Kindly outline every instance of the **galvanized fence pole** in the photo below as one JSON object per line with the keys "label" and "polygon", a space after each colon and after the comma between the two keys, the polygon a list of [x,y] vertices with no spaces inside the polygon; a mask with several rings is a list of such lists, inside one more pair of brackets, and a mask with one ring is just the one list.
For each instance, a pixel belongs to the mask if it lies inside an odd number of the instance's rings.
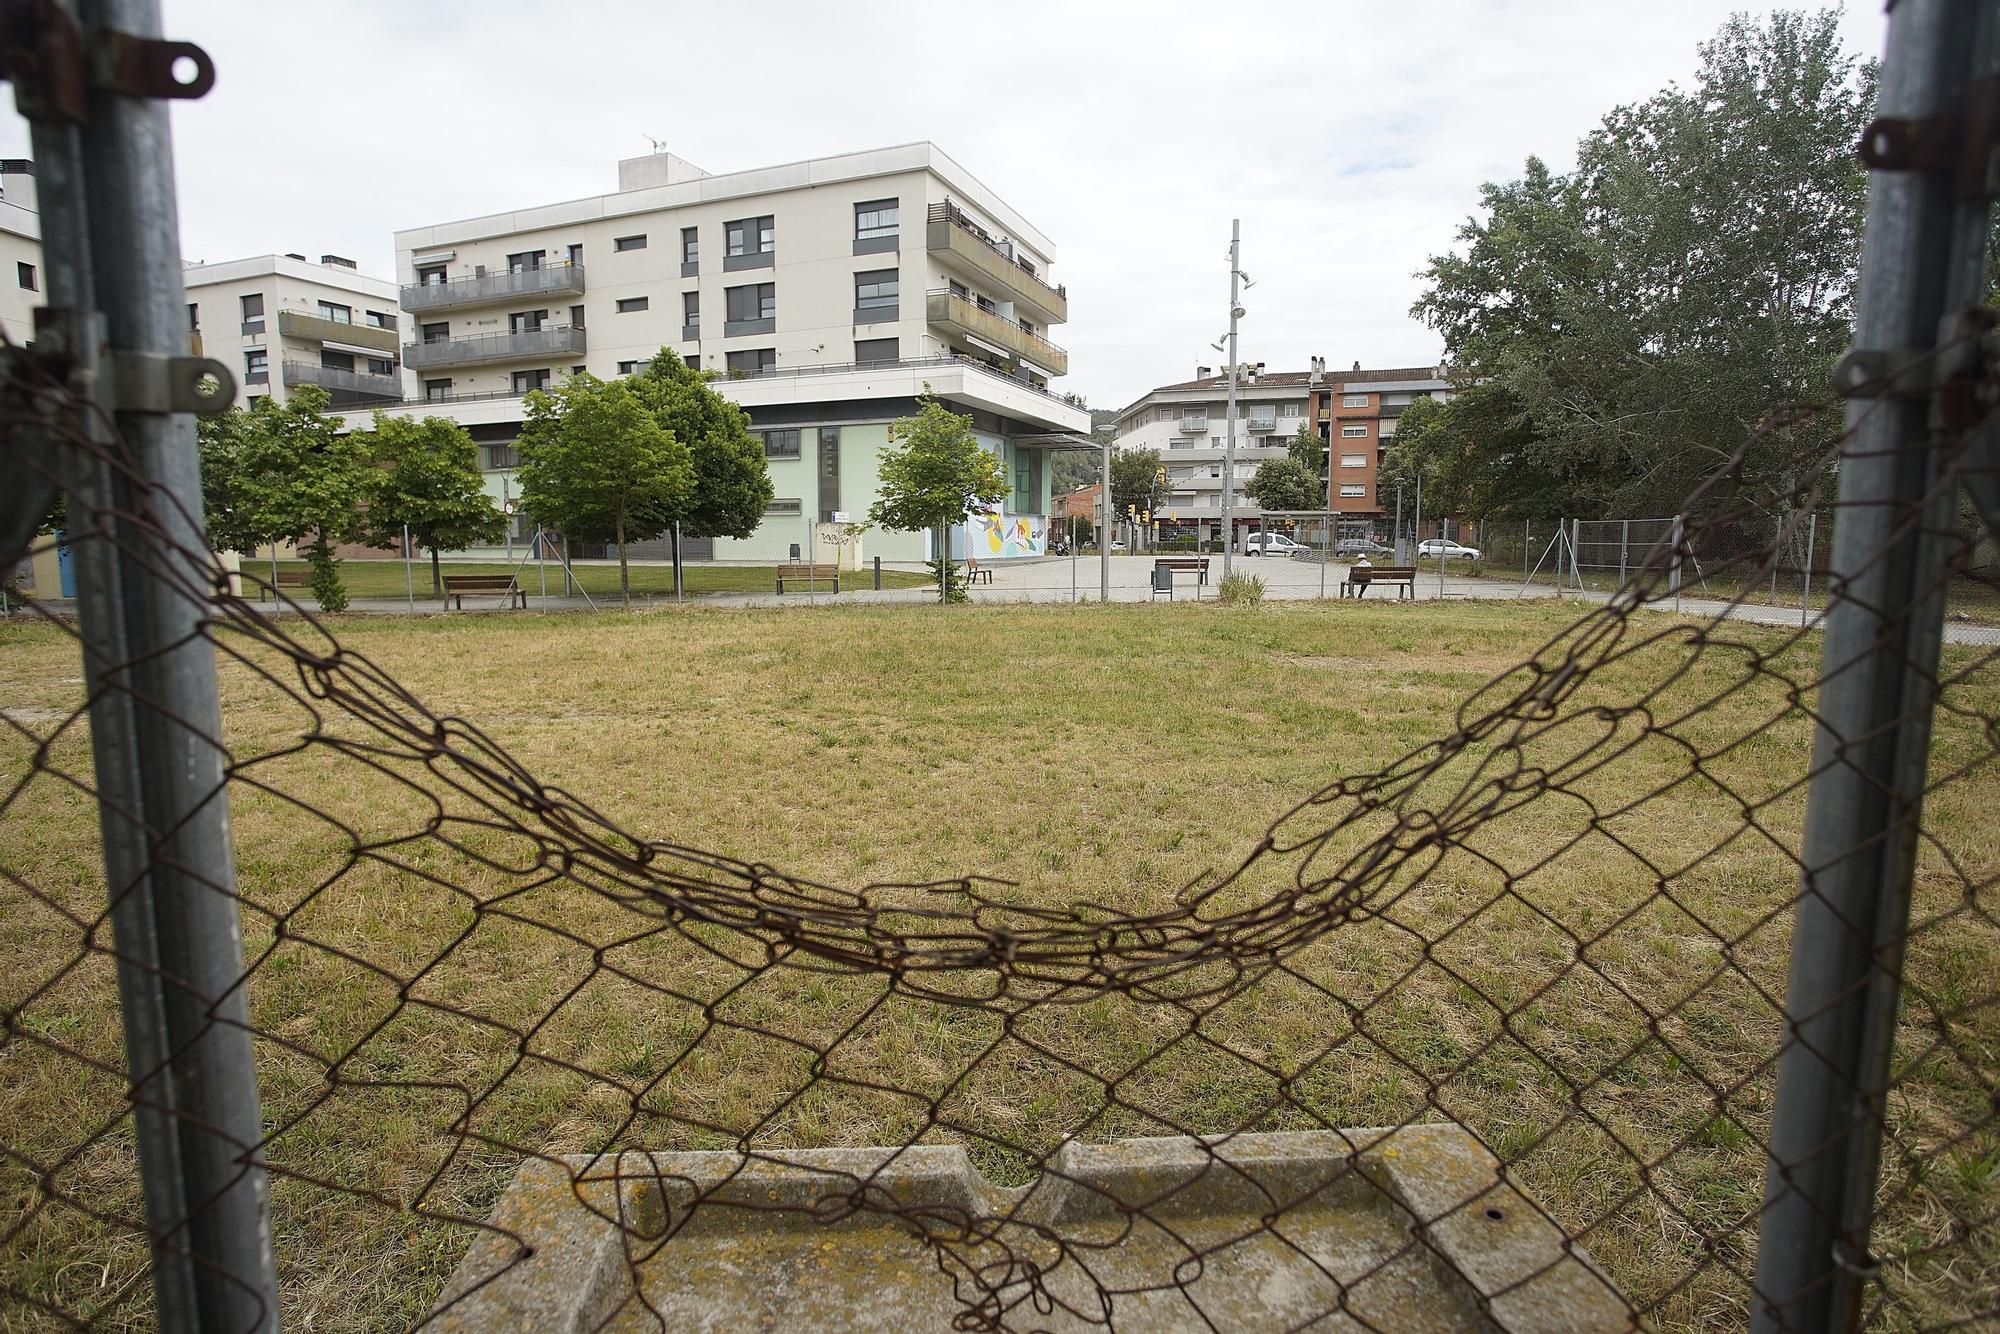
{"label": "galvanized fence pole", "polygon": [[1682,550],[1685,534],[1684,514],[1676,514],[1671,521],[1670,538],[1672,545],[1672,559],[1670,569],[1670,586],[1674,599],[1675,611],[1680,611],[1683,576],[1683,555]]}
{"label": "galvanized fence pole", "polygon": [[[185,405],[125,388],[155,375],[162,386],[192,380],[166,96],[199,95],[213,78],[206,56],[185,48],[176,88],[134,86],[133,69],[174,67],[174,48],[161,45],[158,0],[89,0],[48,6],[27,21],[44,27],[79,25],[79,68],[40,67],[28,76],[44,85],[89,83],[86,118],[75,122],[20,93],[32,123],[47,282],[36,350],[67,357],[77,389],[111,410],[134,475],[114,470],[98,417],[82,413],[81,428],[100,448],[66,450],[73,556],[119,992],[158,1325],[167,1331],[276,1329],[278,1314],[266,1176],[257,1159],[263,1135],[243,978],[242,939],[224,775],[216,659],[200,628],[206,609],[186,591],[208,584],[195,427]],[[114,44],[138,59],[109,60]],[[234,388],[217,376],[217,396]],[[109,374],[121,362],[137,374]]]}
{"label": "galvanized fence pole", "polygon": [[1854,349],[1836,370],[1837,383],[1851,397],[1840,474],[1816,733],[1786,1005],[1787,1041],[1780,1059],[1752,1314],[1754,1331],[1843,1331],[1855,1328],[1872,1269],[1869,1241],[1937,681],[1955,495],[1945,484],[1950,428],[1933,400],[1910,391],[1977,365],[1976,347],[1955,343],[1940,349],[1941,333],[1982,299],[1992,118],[1965,114],[1971,84],[1996,70],[1997,13],[1979,0],[1901,0],[1890,7],[1876,121],[1863,136],[1872,167]]}
{"label": "galvanized fence pole", "polygon": [[1809,621],[1810,596],[1812,569],[1816,544],[1816,529],[1817,515],[1815,511],[1809,517],[1805,561],[1802,571],[1802,585],[1800,615],[1800,626],[1805,627]]}

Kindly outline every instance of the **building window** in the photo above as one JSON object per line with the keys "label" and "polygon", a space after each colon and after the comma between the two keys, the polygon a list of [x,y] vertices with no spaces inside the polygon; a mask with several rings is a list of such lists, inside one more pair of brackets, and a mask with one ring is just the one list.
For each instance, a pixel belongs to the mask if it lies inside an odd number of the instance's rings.
{"label": "building window", "polygon": [[774,252],[774,214],[731,221],[725,224],[726,257],[737,257],[767,254]]}
{"label": "building window", "polygon": [[889,312],[891,318],[899,306],[899,271],[895,269],[881,270],[857,272],[855,276],[855,307],[857,311]]}
{"label": "building window", "polygon": [[948,279],[948,291],[950,295],[962,300],[969,298],[969,289],[961,282],[955,279]]}
{"label": "building window", "polygon": [[198,303],[188,303],[187,308],[188,327],[190,331],[198,333],[200,329]]}
{"label": "building window", "polygon": [[268,383],[268,349],[253,349],[246,351],[246,383]]}
{"label": "building window", "polygon": [[1282,405],[1280,415],[1286,418],[1297,418],[1301,416],[1301,405],[1297,403],[1287,403]]}
{"label": "building window", "polygon": [[579,267],[583,264],[584,248],[583,243],[572,243],[567,246],[567,264],[572,267]]}
{"label": "building window", "polygon": [[699,256],[698,227],[686,227],[681,230],[681,239],[683,254],[682,264],[686,267],[698,266]]}
{"label": "building window", "polygon": [[352,372],[355,368],[355,359],[353,355],[345,352],[322,349],[320,356],[320,365],[324,369]]}
{"label": "building window", "polygon": [[726,307],[725,318],[730,324],[771,320],[775,318],[775,283],[765,283],[725,288]]}
{"label": "building window", "polygon": [[764,512],[767,516],[799,516],[803,513],[801,500],[797,498],[773,498],[767,505]]}
{"label": "building window", "polygon": [[684,320],[684,337],[698,337],[700,322],[700,295],[698,291],[683,292]]}
{"label": "building window", "polygon": [[510,313],[509,318],[510,332],[516,334],[540,331],[548,326],[548,311],[544,309],[531,311]]}
{"label": "building window", "polygon": [[768,371],[775,367],[776,354],[775,349],[765,348],[728,352],[726,360],[727,371],[732,376],[756,374]]}
{"label": "building window", "polygon": [[532,390],[545,390],[550,382],[551,372],[547,369],[515,371],[512,376],[512,389],[515,394],[523,394]]}
{"label": "building window", "polygon": [[268,395],[250,395],[246,397],[246,410],[254,412],[260,404],[268,401]]}
{"label": "building window", "polygon": [[1339,495],[1344,498],[1365,498],[1367,491],[1366,484],[1350,483],[1344,483],[1339,486]]}
{"label": "building window", "polygon": [[1365,455],[1359,454],[1341,454],[1340,459],[1340,466],[1344,468],[1361,468],[1367,466],[1367,461]]}
{"label": "building window", "polygon": [[1341,429],[1341,437],[1346,438],[1365,438],[1368,433],[1367,425],[1359,424],[1353,425],[1343,425]]}
{"label": "building window", "polygon": [[801,455],[801,432],[796,428],[789,428],[765,431],[764,438],[767,458],[776,459],[798,459]]}
{"label": "building window", "polygon": [[685,354],[683,358],[684,364],[690,369],[700,371],[700,358],[699,354]]}
{"label": "building window", "polygon": [[642,234],[614,238],[614,252],[623,252],[643,249],[647,247],[647,236]]}
{"label": "building window", "polygon": [[1342,397],[1342,407],[1367,407],[1369,403],[1369,395],[1365,394],[1347,394]]}
{"label": "building window", "polygon": [[399,321],[396,314],[372,310],[367,310],[366,319],[369,326],[392,331],[399,328]]}
{"label": "building window", "polygon": [[570,322],[572,328],[581,329],[585,328],[585,307],[581,305],[574,305],[569,308]]}
{"label": "building window", "polygon": [[264,299],[262,293],[246,294],[240,298],[242,323],[241,330],[243,335],[261,334],[266,330]]}
{"label": "building window", "polygon": [[440,379],[428,379],[424,381],[424,395],[427,401],[441,401],[449,399],[451,395],[452,381],[449,377]]}
{"label": "building window", "polygon": [[352,325],[352,307],[323,300],[318,302],[318,307],[320,318],[343,325]]}
{"label": "building window", "polygon": [[649,310],[649,297],[638,297],[619,299],[616,303],[616,309],[618,313],[633,313]]}
{"label": "building window", "polygon": [[489,470],[516,468],[520,463],[518,448],[512,444],[490,444],[483,447],[486,460],[485,466]]}
{"label": "building window", "polygon": [[369,358],[367,363],[369,372],[376,375],[387,376],[394,375],[396,370],[395,364],[391,359]]}
{"label": "building window", "polygon": [[621,361],[617,363],[617,374],[621,376],[629,376],[638,373],[640,363],[637,359]]}
{"label": "building window", "polygon": [[899,232],[899,200],[888,199],[856,203],[855,208],[855,238],[863,240],[897,236]]}
{"label": "building window", "polygon": [[854,347],[854,362],[863,364],[889,362],[896,362],[899,358],[899,340],[895,338],[856,340]]}
{"label": "building window", "polygon": [[513,274],[539,270],[543,267],[544,251],[536,250],[509,254],[507,258],[508,271]]}
{"label": "building window", "polygon": [[416,276],[418,285],[428,287],[441,286],[446,283],[446,266],[442,264],[417,267]]}

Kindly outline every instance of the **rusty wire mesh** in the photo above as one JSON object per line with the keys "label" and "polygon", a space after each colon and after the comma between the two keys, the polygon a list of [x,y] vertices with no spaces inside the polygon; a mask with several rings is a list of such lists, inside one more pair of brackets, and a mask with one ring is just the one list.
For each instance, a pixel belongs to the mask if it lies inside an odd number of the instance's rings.
{"label": "rusty wire mesh", "polygon": [[[283,1299],[326,1329],[420,1324],[467,1251],[495,1258],[452,1290],[463,1297],[527,1257],[489,1210],[520,1163],[541,1163],[579,1183],[646,1173],[644,1151],[724,1150],[770,1165],[802,1147],[962,1145],[990,1182],[1017,1188],[1060,1178],[1065,1144],[1184,1135],[1224,1173],[1232,1141],[1254,1131],[1340,1132],[1342,1180],[1400,1218],[1397,1244],[1339,1261],[1288,1240],[1287,1223],[1333,1183],[1288,1196],[1255,1180],[1232,1228],[1192,1228],[1161,1195],[1108,1201],[1115,1226],[1067,1224],[1019,1192],[992,1209],[904,1201],[875,1169],[851,1171],[810,1205],[713,1181],[660,1183],[654,1217],[620,1215],[633,1292],[607,1320],[644,1322],[677,1281],[676,1246],[708,1213],[780,1208],[828,1225],[856,1216],[893,1220],[949,1276],[963,1329],[1110,1326],[1137,1310],[1192,1326],[1239,1323],[1201,1298],[1198,1276],[1257,1246],[1277,1246],[1312,1280],[1308,1313],[1375,1330],[1401,1328],[1389,1290],[1410,1263],[1450,1264],[1439,1235],[1484,1195],[1417,1202],[1361,1170],[1368,1149],[1399,1128],[1455,1122],[1493,1154],[1509,1187],[1567,1240],[1540,1268],[1479,1290],[1475,1309],[1503,1324],[1506,1294],[1588,1254],[1588,1272],[1631,1318],[1674,1330],[1740,1324],[1748,1310],[1782,1009],[1820,656],[1817,629],[1657,614],[1673,552],[1658,544],[1626,587],[1467,700],[1428,746],[1310,794],[1231,868],[1192,876],[1173,908],[1140,916],[984,878],[844,888],[609,823],[580,794],[539,781],[468,718],[435,714],[315,616],[173,541],[156,493],[118,450],[71,431],[65,448],[100,452],[127,477],[129,507],[68,516],[70,544],[118,542],[192,604],[224,669],[226,769],[266,1138],[239,1150],[269,1168]],[[116,952],[98,848],[86,700],[61,708],[6,708],[0,844],[0,1326],[141,1328],[150,1318],[146,1234],[113,975]],[[2000,1266],[2000,952],[1994,823],[2000,691],[1992,647],[1949,643],[1934,687],[1936,727],[1875,1231],[1871,1319],[1891,1328],[1946,1328],[1992,1320]],[[1727,469],[1689,503],[1690,533],[1774,533],[1769,515],[1830,511],[1834,450],[1815,444],[1776,487]],[[1120,1237],[1156,1228],[1177,1263],[1137,1273],[1116,1264]],[[1754,588],[1777,543],[1740,542],[1732,572]],[[1967,564],[1988,533],[1965,523],[1950,535]],[[42,601],[26,610],[64,636],[77,627]],[[44,385],[34,420],[63,419]],[[1763,433],[1810,429],[1774,416]]]}

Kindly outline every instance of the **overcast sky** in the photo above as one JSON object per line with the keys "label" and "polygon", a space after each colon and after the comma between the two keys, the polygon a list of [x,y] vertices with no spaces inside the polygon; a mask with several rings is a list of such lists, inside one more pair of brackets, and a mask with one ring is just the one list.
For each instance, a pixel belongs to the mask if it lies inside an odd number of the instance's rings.
{"label": "overcast sky", "polygon": [[[1108,408],[1220,359],[1208,345],[1226,329],[1228,223],[1243,218],[1243,267],[1255,280],[1242,330],[1242,357],[1292,369],[1321,354],[1335,367],[1430,364],[1441,344],[1407,314],[1425,256],[1446,248],[1485,180],[1512,178],[1530,153],[1567,168],[1577,141],[1611,108],[1692,76],[1697,48],[1733,10],[1775,7],[1727,0],[1321,0],[981,5],[763,0],[759,3],[519,3],[515,0],[165,1],[168,35],[201,43],[218,63],[217,89],[174,112],[184,254],[206,262],[277,251],[347,254],[368,273],[393,277],[393,229],[615,190],[617,159],[648,152],[648,136],[715,173],[929,138],[1054,239],[1072,320],[1051,333],[1072,355],[1065,386]],[[1878,55],[1883,23],[1877,0],[1848,0],[1844,30],[1852,50]],[[27,134],[8,97],[0,154],[27,156]]]}

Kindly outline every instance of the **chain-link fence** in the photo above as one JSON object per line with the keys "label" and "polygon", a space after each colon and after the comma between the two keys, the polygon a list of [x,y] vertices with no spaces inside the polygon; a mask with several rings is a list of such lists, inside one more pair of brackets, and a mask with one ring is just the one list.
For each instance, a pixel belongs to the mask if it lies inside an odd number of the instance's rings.
{"label": "chain-link fence", "polygon": [[[495,1202],[510,1177],[540,1173],[613,1240],[617,1292],[573,1327],[682,1325],[722,1269],[688,1261],[703,1238],[777,1215],[824,1241],[812,1282],[833,1324],[883,1323],[842,1274],[841,1229],[882,1222],[935,1266],[955,1327],[1713,1328],[1968,1328],[2000,1318],[2000,852],[2000,678],[1992,648],[1943,642],[1944,598],[2000,516],[1992,339],[1958,279],[1980,267],[1916,262],[1975,233],[1953,222],[1950,172],[1895,171],[1872,231],[1846,439],[1779,486],[1726,467],[1604,601],[1467,699],[1424,745],[1308,794],[1222,870],[1190,869],[1173,904],[1134,908],[968,872],[940,883],[828,885],[619,824],[526,768],[468,718],[432,709],[277,589],[240,591],[201,541],[186,393],[147,394],[135,366],[192,389],[205,367],[175,355],[177,301],[134,276],[175,259],[157,153],[96,165],[94,208],[165,208],[159,229],[89,229],[103,300],[132,302],[103,345],[77,317],[96,299],[53,203],[49,315],[32,354],[9,348],[4,393],[10,559],[58,492],[80,592],[77,620],[28,607],[78,666],[66,701],[0,711],[0,1174],[0,1319],[20,1327],[379,1328],[461,1317],[522,1271],[563,1262]],[[1704,577],[1757,584],[1784,552],[1770,514],[1832,515],[1828,605],[1803,626],[1655,613],[1712,534],[1749,534]],[[1955,93],[1916,75],[1971,47],[1965,6],[1908,7],[1884,74],[1884,106],[1917,117]],[[1413,1174],[1390,1161],[1443,1126],[1468,1137],[1470,1174]],[[925,1194],[907,1169],[961,1150],[993,1188]],[[107,141],[164,142],[160,109],[139,101],[89,123]],[[1337,1197],[1391,1220],[1350,1236],[1319,1217]],[[750,1251],[734,1267],[774,1284],[797,1276]],[[1274,1168],[1300,1134],[1315,1146],[1310,1173]],[[1154,1171],[1115,1165],[1144,1136]]]}

